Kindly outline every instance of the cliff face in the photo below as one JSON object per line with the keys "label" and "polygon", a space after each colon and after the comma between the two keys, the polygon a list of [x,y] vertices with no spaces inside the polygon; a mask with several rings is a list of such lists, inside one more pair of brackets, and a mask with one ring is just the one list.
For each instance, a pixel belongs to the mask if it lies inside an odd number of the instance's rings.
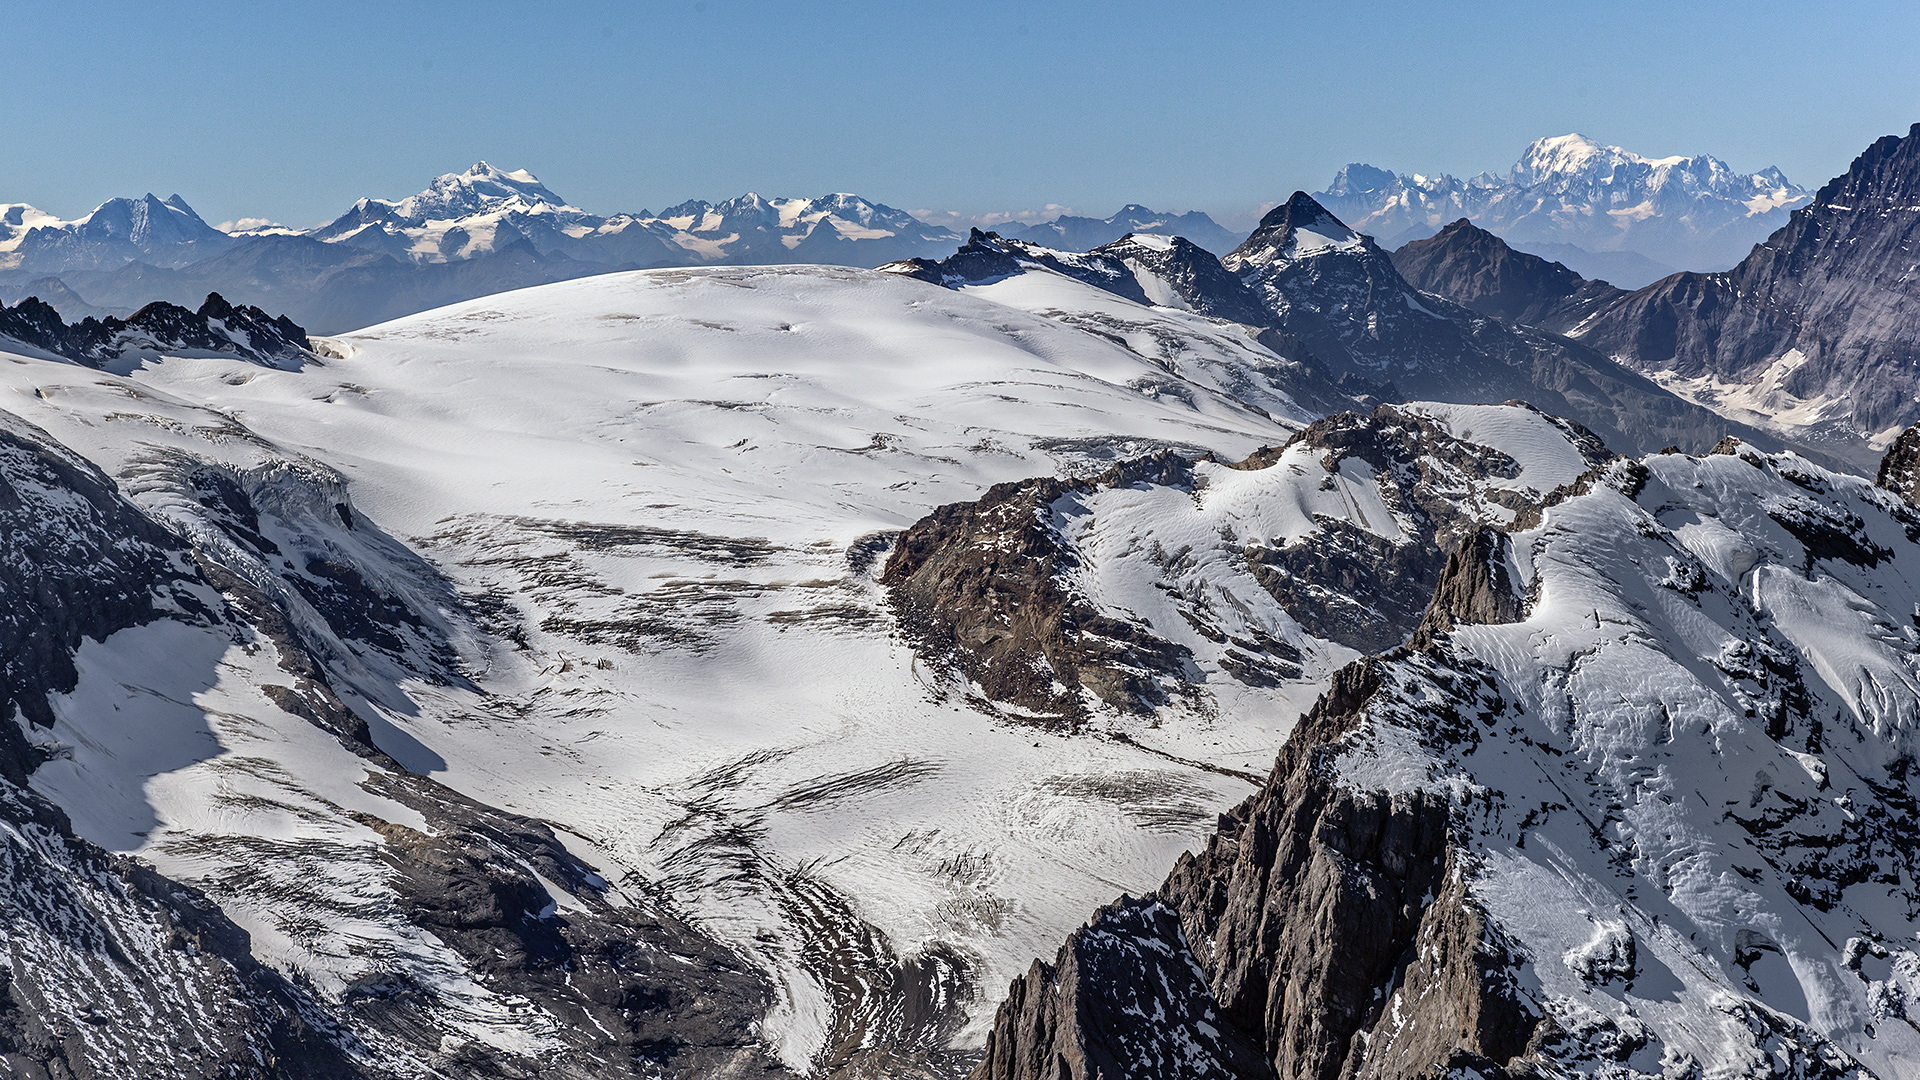
{"label": "cliff face", "polygon": [[[1408,1078],[1432,1075],[1435,1068],[1472,1065],[1491,1078],[1524,1053],[1539,1018],[1509,993],[1501,948],[1462,884],[1460,855],[1450,841],[1448,800],[1425,793],[1389,796],[1344,788],[1331,775],[1341,740],[1361,723],[1362,708],[1380,686],[1377,666],[1365,661],[1345,671],[1288,742],[1264,790],[1225,815],[1203,851],[1184,857],[1154,896],[1110,905],[1072,938],[1052,966],[1037,963],[1003,1003],[976,1079],[1207,1077],[1331,1080],[1345,1076]],[[1381,1004],[1397,985],[1412,1009],[1386,1014]]]}

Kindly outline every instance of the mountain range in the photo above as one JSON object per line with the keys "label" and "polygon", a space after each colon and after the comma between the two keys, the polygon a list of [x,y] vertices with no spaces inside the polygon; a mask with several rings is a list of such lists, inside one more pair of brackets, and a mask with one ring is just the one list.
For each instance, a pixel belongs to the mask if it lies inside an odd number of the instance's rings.
{"label": "mountain range", "polygon": [[[184,289],[241,266],[286,298],[313,294],[273,265],[324,268],[335,301],[497,284],[651,237],[725,238],[708,264],[584,273],[325,335],[226,291],[84,319],[29,298],[0,308],[0,1038],[0,1071],[28,1076],[313,1079],[708,1077],[1073,1080],[1889,1080],[1920,1072],[1920,786],[1920,425],[1900,430],[1919,130],[1877,142],[1730,272],[1677,274],[1633,292],[1593,280],[1462,218],[1393,251],[1299,191],[1226,252],[1143,228],[1090,247],[975,230],[929,253],[894,246],[892,210],[852,200],[742,200],[604,220],[568,207],[526,174],[476,170],[397,203],[364,201],[318,233],[205,237],[179,200],[146,200],[69,228],[9,207],[9,252],[56,260],[118,244],[135,262],[62,273]],[[822,231],[890,258],[879,268],[725,262],[807,244]],[[226,247],[165,266],[174,244]]]}
{"label": "mountain range", "polygon": [[[33,296],[52,304],[67,318],[129,314],[151,300],[190,305],[211,291],[272,308],[321,333],[336,333],[480,295],[622,269],[675,266],[803,263],[866,266],[947,250],[962,238],[906,213],[850,194],[770,199],[751,193],[716,204],[695,200],[664,209],[603,217],[572,206],[524,170],[508,172],[482,162],[463,173],[439,176],[427,189],[401,200],[360,199],[336,219],[308,230],[271,226],[226,233],[207,225],[179,196],[110,200],[83,218],[65,222],[25,204],[0,205],[0,302]],[[1031,227],[1059,246],[1097,246],[1128,232],[1183,232],[1224,252],[1236,239],[1203,214],[1159,215],[1134,203],[1107,220],[1065,216]]]}
{"label": "mountain range", "polygon": [[1504,177],[1485,172],[1464,180],[1448,175],[1399,174],[1361,163],[1346,165],[1316,199],[1355,229],[1379,237],[1389,249],[1434,235],[1445,224],[1464,217],[1522,249],[1557,260],[1587,276],[1632,289],[1679,270],[1717,271],[1733,266],[1811,196],[1774,168],[1742,175],[1710,155],[1651,159],[1572,134],[1534,141]]}

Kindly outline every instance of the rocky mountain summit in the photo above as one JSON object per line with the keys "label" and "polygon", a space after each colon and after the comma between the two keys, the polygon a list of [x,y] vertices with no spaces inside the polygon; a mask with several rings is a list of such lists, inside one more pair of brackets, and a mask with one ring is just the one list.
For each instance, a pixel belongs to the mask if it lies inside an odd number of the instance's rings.
{"label": "rocky mountain summit", "polygon": [[[1467,402],[1526,400],[1551,413],[1576,419],[1614,446],[1637,452],[1673,444],[1694,451],[1708,450],[1728,424],[1593,350],[1560,336],[1494,318],[1409,284],[1388,254],[1371,239],[1347,227],[1311,197],[1299,192],[1268,215],[1251,237],[1221,262],[1259,295],[1283,332],[1337,377],[1389,387],[1387,397]],[[1766,439],[1742,426],[1742,436]]]}
{"label": "rocky mountain summit", "polygon": [[1411,242],[1391,253],[1394,266],[1408,282],[1422,291],[1435,293],[1480,313],[1566,335],[1589,316],[1625,294],[1604,281],[1589,281],[1560,263],[1512,248],[1505,241],[1462,217],[1430,238]]}
{"label": "rocky mountain summit", "polygon": [[1588,426],[1609,444],[1642,451],[1673,445],[1704,452],[1729,431],[1767,445],[1779,445],[1771,436],[1682,400],[1629,369],[1567,338],[1491,317],[1410,285],[1374,241],[1349,229],[1305,193],[1296,193],[1226,258],[1217,260],[1196,245],[1136,235],[1083,254],[1063,252],[977,230],[971,242],[946,260],[911,260],[882,268],[960,290],[1025,273],[1061,274],[1132,301],[1189,311],[1253,327],[1267,349],[1308,366],[1320,383],[1339,387],[1331,394],[1304,381],[1288,388],[1295,400],[1340,412],[1340,394],[1378,401],[1439,400],[1465,403],[1524,400]]}
{"label": "rocky mountain summit", "polygon": [[1465,217],[1524,250],[1550,254],[1585,276],[1635,288],[1679,269],[1717,270],[1733,265],[1810,196],[1773,168],[1742,175],[1710,155],[1651,159],[1572,134],[1534,141],[1504,177],[1485,172],[1465,180],[1446,175],[1397,174],[1368,165],[1348,164],[1316,198],[1356,229],[1378,237],[1390,248],[1433,235],[1447,223]]}

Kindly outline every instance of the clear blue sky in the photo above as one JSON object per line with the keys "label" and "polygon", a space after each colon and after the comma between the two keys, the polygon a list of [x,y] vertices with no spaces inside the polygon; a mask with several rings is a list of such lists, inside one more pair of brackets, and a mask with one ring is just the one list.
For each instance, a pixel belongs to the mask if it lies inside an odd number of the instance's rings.
{"label": "clear blue sky", "polygon": [[256,215],[306,225],[334,216],[358,196],[400,197],[478,159],[533,171],[570,202],[605,213],[756,190],[769,195],[851,190],[897,206],[983,213],[1063,204],[1105,215],[1125,202],[1232,214],[1321,185],[1352,159],[1407,171],[1504,170],[1533,137],[1576,131],[1650,155],[1711,152],[1744,171],[1776,163],[1809,188],[1839,171],[1873,138],[1920,122],[1920,5],[1911,0],[1833,5],[1773,2],[1379,3],[784,3],[708,0],[667,3],[44,3],[21,0],[6,5],[0,197],[74,217],[112,195],[179,192],[211,222]]}

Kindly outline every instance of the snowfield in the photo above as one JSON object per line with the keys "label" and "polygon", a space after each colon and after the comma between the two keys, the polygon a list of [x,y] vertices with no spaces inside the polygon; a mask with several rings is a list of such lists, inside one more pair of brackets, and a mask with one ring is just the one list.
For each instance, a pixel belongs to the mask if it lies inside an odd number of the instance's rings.
{"label": "snowfield", "polygon": [[[1127,305],[1144,341],[1212,337],[1206,354],[1146,351],[1017,308],[887,274],[810,267],[628,272],[486,298],[323,343],[329,356],[288,372],[217,357],[127,360],[117,374],[19,356],[0,359],[5,404],[105,467],[140,504],[189,531],[198,508],[140,476],[179,455],[215,464],[255,492],[285,490],[283,517],[262,527],[292,559],[324,553],[436,616],[449,659],[423,638],[386,653],[353,647],[332,658],[392,757],[481,801],[547,821],[619,887],[663,894],[780,979],[785,996],[765,1034],[799,1068],[855,1025],[886,1025],[882,1002],[860,1001],[873,972],[934,956],[969,1016],[1098,904],[1149,885],[1246,781],[1117,741],[1046,734],[971,711],[896,639],[872,572],[893,530],[1001,480],[1090,471],[1164,446],[1236,459],[1287,439],[1308,418],[1270,388],[1255,409],[1219,389],[1239,359],[1277,358],[1207,319]],[[109,850],[131,850],[220,897],[276,964],[322,974],[334,990],[388,961],[389,949],[348,949],[338,939],[402,932],[347,924],[301,938],[272,897],[248,897],[232,838],[298,836],[336,844],[335,886],[376,907],[381,883],[348,872],[376,843],[351,812],[406,823],[406,809],[367,804],[357,759],[328,750],[247,685],[273,679],[244,669],[210,687],[175,686],[160,658],[168,648],[205,648],[149,627],[92,647],[55,736],[76,749],[35,777],[45,793],[73,806],[97,788],[144,792],[145,805],[101,804],[75,824]],[[1170,716],[1164,730],[1183,758],[1258,773],[1285,730],[1286,714]],[[111,734],[128,726],[194,734],[175,761]],[[466,1031],[483,1038],[489,1018],[476,1003]],[[454,591],[483,618],[455,614]]]}

